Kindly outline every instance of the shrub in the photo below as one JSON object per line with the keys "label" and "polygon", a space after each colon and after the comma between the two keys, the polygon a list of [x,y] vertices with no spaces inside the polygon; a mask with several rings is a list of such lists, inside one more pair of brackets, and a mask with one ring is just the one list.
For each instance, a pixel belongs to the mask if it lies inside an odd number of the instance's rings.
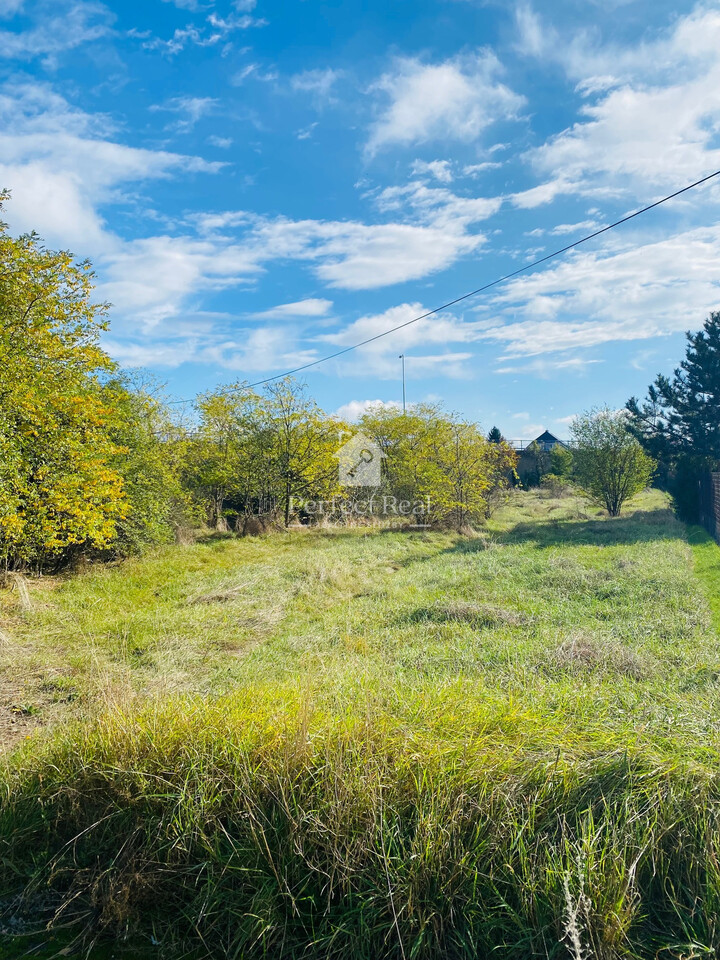
{"label": "shrub", "polygon": [[563,476],[559,476],[550,472],[541,478],[540,483],[540,488],[547,496],[558,497],[565,496],[571,494],[574,490],[573,485],[570,480]]}
{"label": "shrub", "polygon": [[571,428],[574,445],[575,474],[579,484],[591,499],[605,507],[612,517],[618,516],[624,503],[643,490],[650,483],[656,465],[628,430],[629,414],[625,411],[612,411],[608,408],[600,408],[579,416],[574,422]]}

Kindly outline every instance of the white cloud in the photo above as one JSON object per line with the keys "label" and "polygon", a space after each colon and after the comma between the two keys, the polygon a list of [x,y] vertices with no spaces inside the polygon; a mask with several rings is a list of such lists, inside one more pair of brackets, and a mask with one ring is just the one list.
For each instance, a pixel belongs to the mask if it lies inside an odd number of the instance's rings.
{"label": "white cloud", "polygon": [[315,339],[341,348],[375,337],[403,324],[407,325],[356,350],[344,359],[337,361],[340,372],[349,375],[369,375],[384,379],[398,379],[400,372],[398,353],[404,353],[407,380],[412,380],[427,375],[438,375],[459,378],[469,376],[467,362],[472,356],[472,352],[449,349],[452,344],[466,345],[478,340],[487,326],[485,321],[463,321],[448,313],[437,314],[419,321],[408,323],[428,311],[422,304],[417,302],[400,304],[381,313],[363,316],[335,332],[318,335]]}
{"label": "white cloud", "polygon": [[166,111],[180,115],[180,119],[173,125],[176,132],[189,132],[199,120],[213,111],[219,102],[216,98],[206,97],[193,97],[185,96],[171,99],[164,104],[150,106],[150,110],[155,112]]}
{"label": "white cloud", "polygon": [[229,137],[223,137],[215,135],[212,135],[207,138],[207,142],[211,145],[221,149],[229,149],[233,144],[233,139]]}
{"label": "white cloud", "polygon": [[352,400],[341,406],[335,411],[334,416],[346,422],[354,423],[360,420],[365,414],[384,409],[393,410],[397,410],[401,409],[401,404],[397,401],[386,401],[378,399],[374,400]]}
{"label": "white cloud", "polygon": [[231,77],[231,83],[236,86],[240,86],[248,79],[256,80],[260,82],[272,82],[278,79],[278,73],[273,70],[263,72],[258,63],[249,63]]}
{"label": "white cloud", "polygon": [[[164,55],[171,57],[183,51],[187,46],[212,47],[227,39],[233,32],[246,30],[250,28],[266,26],[267,20],[253,17],[246,13],[240,16],[219,17],[214,11],[207,16],[205,23],[201,25],[188,24],[182,28],[177,28],[168,40],[132,30],[128,34],[140,40],[144,49],[151,50],[158,50]],[[238,9],[253,9],[245,5],[236,5]],[[201,9],[191,7],[186,9]]]}
{"label": "white cloud", "polygon": [[453,222],[441,206],[435,219],[428,217],[426,223],[408,223],[402,222],[371,224],[355,221],[292,220],[284,217],[269,218],[242,211],[230,211],[202,215],[193,221],[203,235],[227,238],[235,231],[242,237],[239,241],[252,250],[258,262],[288,259],[309,262],[317,277],[329,286],[352,290],[373,289],[426,276],[444,268],[477,249],[486,240],[481,234],[469,234],[465,228],[468,222],[477,218],[487,201],[462,200],[462,205],[477,203],[470,214],[467,210]]}
{"label": "white cloud", "polygon": [[529,441],[538,437],[546,429],[543,423],[526,423],[518,426],[515,432],[515,436],[509,438],[510,440],[517,441]]}
{"label": "white cloud", "polygon": [[121,364],[134,367],[149,366],[175,368],[186,362],[202,363],[226,370],[260,374],[280,368],[291,368],[316,359],[316,352],[299,347],[297,334],[286,327],[263,326],[244,330],[235,330],[229,335],[211,328],[199,334],[191,329],[174,338],[169,328],[161,327],[154,330],[155,337],[145,337],[141,340],[108,338],[105,342],[106,349]]}
{"label": "white cloud", "polygon": [[431,187],[420,181],[412,181],[404,186],[387,188],[379,193],[376,198],[376,203],[380,210],[387,212],[408,209],[421,222],[457,233],[461,232],[469,225],[486,219],[498,212],[503,202],[502,197],[471,197],[459,196],[447,188]]}
{"label": "white cloud", "polygon": [[109,139],[115,132],[111,123],[104,116],[92,116],[71,107],[64,99],[43,84],[18,84],[5,86],[0,93],[0,124],[4,131],[0,143],[0,181],[12,190],[13,200],[7,213],[14,230],[36,230],[53,245],[74,247],[78,252],[106,253],[117,245],[117,238],[108,230],[98,209],[103,204],[121,199],[117,192],[126,184],[183,172],[215,172],[221,167],[198,158],[169,152],[130,147]]}
{"label": "white cloud", "polygon": [[[51,57],[109,35],[115,17],[103,3],[81,0],[69,3],[56,3],[53,15],[40,15],[34,27],[18,32],[0,30],[0,59],[30,60],[40,56]],[[0,11],[4,15],[11,15],[21,10],[21,5],[13,0],[5,1]]]}
{"label": "white cloud", "polygon": [[408,145],[440,139],[470,142],[476,140],[484,130],[496,120],[516,116],[524,100],[499,81],[500,65],[492,53],[480,52],[473,55],[459,56],[437,64],[426,64],[418,59],[406,57],[396,60],[393,70],[384,74],[370,90],[386,95],[390,102],[381,112],[371,128],[367,148],[370,155],[389,145]]}
{"label": "white cloud", "polygon": [[717,264],[720,260],[720,226],[690,230],[670,238],[637,245],[617,246],[606,252],[577,254],[553,268],[513,281],[481,312],[494,309],[511,322],[489,324],[481,336],[502,345],[506,357],[530,356],[595,346],[614,341],[631,341],[666,335],[697,327],[709,311],[716,308],[720,298]]}
{"label": "white cloud", "polygon": [[274,319],[308,317],[326,317],[333,305],[332,301],[325,299],[309,298],[304,300],[282,304],[253,315],[258,318]]}
{"label": "white cloud", "polygon": [[188,299],[204,290],[215,290],[249,282],[262,270],[251,250],[235,245],[224,245],[188,237],[156,236],[123,243],[101,260],[105,281],[100,288],[101,295],[111,301],[122,315],[132,318],[133,325],[150,329],[175,316],[186,306]]}
{"label": "white cloud", "polygon": [[352,290],[372,289],[423,277],[444,268],[477,248],[484,238],[469,235],[460,227],[453,232],[442,226],[426,226],[402,223],[368,224],[355,221],[294,221],[284,218],[253,218],[252,227],[245,241],[265,259],[297,259],[311,262],[316,276],[329,286]]}
{"label": "white cloud", "polygon": [[561,174],[555,179],[517,193],[510,195],[509,200],[517,207],[523,209],[532,209],[551,202],[559,195],[573,193],[578,189],[578,185]]}
{"label": "white cloud", "polygon": [[483,172],[500,168],[503,164],[497,161],[485,161],[478,163],[465,165],[462,170],[463,175],[471,177],[475,177]]}
{"label": "white cloud", "polygon": [[411,170],[414,175],[430,175],[439,181],[445,183],[449,183],[453,181],[452,165],[451,161],[445,160],[438,160],[427,162],[420,160],[415,160],[412,165]]}
{"label": "white cloud", "polygon": [[318,125],[317,120],[306,127],[301,129],[297,131],[296,135],[298,140],[305,140],[311,138],[315,129]]}
{"label": "white cloud", "polygon": [[22,10],[24,5],[24,0],[0,0],[0,18],[10,18],[14,16]]}
{"label": "white cloud", "polygon": [[698,7],[692,14],[676,21],[673,27],[657,39],[632,46],[602,45],[588,35],[564,36],[542,24],[529,8],[520,9],[519,20],[523,47],[529,54],[560,62],[569,77],[579,82],[581,93],[597,99],[584,105],[581,120],[528,154],[538,173],[550,177],[547,200],[561,192],[586,192],[587,183],[596,190],[603,185],[617,192],[647,195],[648,184],[656,188],[678,187],[720,166],[717,132],[720,127],[720,10]]}
{"label": "white cloud", "polygon": [[550,234],[555,235],[578,234],[583,233],[592,232],[600,228],[601,224],[593,220],[586,220],[568,224],[559,224],[549,230]]}
{"label": "white cloud", "polygon": [[297,345],[297,339],[286,325],[279,327],[267,326],[246,331],[241,340],[235,336],[204,347],[199,354],[198,359],[220,366],[226,369],[260,373],[272,370],[293,368],[316,359],[317,355],[314,350],[301,349]]}
{"label": "white cloud", "polygon": [[293,76],[290,82],[292,90],[312,94],[318,103],[329,102],[336,102],[331,94],[335,84],[342,75],[341,71],[328,68],[307,70]]}
{"label": "white cloud", "polygon": [[518,365],[495,367],[494,374],[532,374],[543,379],[550,379],[560,371],[582,373],[589,366],[603,361],[577,357],[562,359],[536,358],[529,362]]}

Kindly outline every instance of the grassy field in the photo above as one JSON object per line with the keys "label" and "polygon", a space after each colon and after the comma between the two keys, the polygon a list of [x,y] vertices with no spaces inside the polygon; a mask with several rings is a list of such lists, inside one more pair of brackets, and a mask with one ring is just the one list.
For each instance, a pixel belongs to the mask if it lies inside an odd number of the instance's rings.
{"label": "grassy field", "polygon": [[720,547],[675,521],[662,494],[650,492],[618,519],[608,520],[576,498],[556,500],[521,493],[474,537],[424,532],[313,530],[255,539],[214,538],[115,566],[95,566],[67,578],[34,582],[0,593],[0,729],[8,748],[0,778],[0,956],[15,957],[40,946],[75,944],[93,956],[326,958],[354,960],[499,957],[700,958],[720,950],[720,791],[717,780],[720,733]]}

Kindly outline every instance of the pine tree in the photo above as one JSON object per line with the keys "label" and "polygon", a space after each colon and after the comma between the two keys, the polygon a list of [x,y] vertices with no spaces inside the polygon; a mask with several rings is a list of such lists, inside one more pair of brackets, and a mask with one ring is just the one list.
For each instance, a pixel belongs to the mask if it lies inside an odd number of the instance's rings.
{"label": "pine tree", "polygon": [[687,334],[688,346],[685,358],[674,372],[672,379],[660,374],[649,388],[647,399],[641,404],[633,396],[626,406],[631,416],[630,429],[651,455],[672,462],[681,457],[690,457],[709,466],[720,463],[720,312],[714,312],[707,319],[701,332]]}
{"label": "pine tree", "polygon": [[646,400],[641,403],[634,397],[628,401],[627,408],[630,414],[628,427],[650,455],[659,462],[658,482],[672,492],[678,512],[686,521],[698,520],[698,480],[702,474],[720,466],[720,312],[710,313],[701,331],[687,334],[687,355],[670,379],[660,374],[649,388]]}
{"label": "pine tree", "polygon": [[504,442],[504,438],[500,430],[497,426],[493,426],[489,432],[487,436],[488,442],[498,444]]}

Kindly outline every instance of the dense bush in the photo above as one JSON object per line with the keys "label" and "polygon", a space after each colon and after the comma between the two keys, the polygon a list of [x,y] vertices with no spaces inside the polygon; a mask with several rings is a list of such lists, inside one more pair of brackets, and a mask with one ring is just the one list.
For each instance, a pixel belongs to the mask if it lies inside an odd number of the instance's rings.
{"label": "dense bush", "polygon": [[158,418],[158,405],[118,376],[115,365],[99,345],[99,336],[106,327],[106,305],[93,302],[93,275],[89,262],[76,263],[69,253],[48,251],[34,234],[12,238],[0,222],[0,566],[39,569],[61,566],[83,552],[129,551],[143,542],[156,542],[167,537],[169,514],[168,501],[177,497],[160,439],[155,434]]}
{"label": "dense bush", "polygon": [[611,517],[618,516],[624,504],[648,485],[653,476],[656,464],[646,453],[628,429],[630,417],[626,411],[613,411],[608,408],[600,408],[578,416],[571,426],[573,453],[574,475],[578,483],[591,499],[606,508]]}
{"label": "dense bush", "polygon": [[[223,526],[227,516],[267,512],[286,524],[299,515],[309,520],[387,516],[404,503],[408,512],[396,514],[420,522],[460,527],[484,518],[498,495],[508,488],[516,463],[516,455],[505,442],[489,443],[476,425],[432,406],[418,405],[404,414],[393,408],[376,407],[364,415],[356,429],[324,413],[306,394],[303,386],[288,378],[268,387],[261,395],[240,384],[202,396],[197,405],[201,421],[188,458],[186,480],[214,526]],[[378,446],[383,458],[381,482],[376,488],[342,486],[338,469],[338,450],[357,431]]]}

